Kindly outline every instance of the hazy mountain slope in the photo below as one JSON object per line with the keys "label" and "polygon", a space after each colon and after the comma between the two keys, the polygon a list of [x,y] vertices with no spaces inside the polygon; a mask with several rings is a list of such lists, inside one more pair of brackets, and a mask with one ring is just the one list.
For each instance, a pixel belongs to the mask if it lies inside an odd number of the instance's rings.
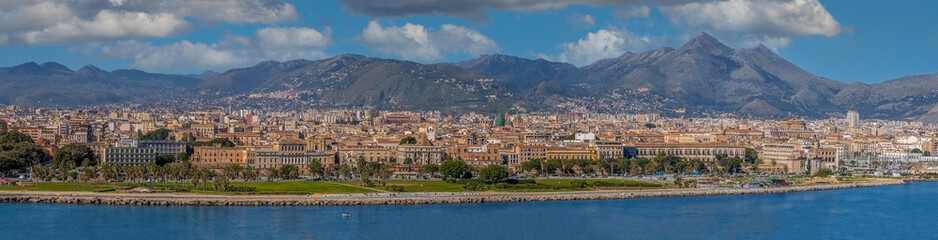
{"label": "hazy mountain slope", "polygon": [[76,72],[58,63],[51,62],[40,65],[30,62],[12,67],[0,68],[0,103],[30,106],[62,106],[66,107],[116,103],[150,101],[179,94],[195,85],[200,80],[182,75],[152,74],[136,70],[116,70],[112,72],[108,72],[91,65],[83,67]]}
{"label": "hazy mountain slope", "polygon": [[436,110],[457,111],[455,110],[498,111],[506,110],[513,104],[524,104],[500,82],[478,72],[466,70],[451,64],[435,64],[425,65],[412,62],[365,57],[360,55],[347,54],[316,61],[297,60],[280,63],[274,62],[266,62],[253,67],[232,70],[207,79],[192,90],[205,97],[214,98],[240,94],[249,94],[249,98],[261,100],[267,99],[277,99],[285,104],[325,107],[339,107],[368,106],[386,109]]}

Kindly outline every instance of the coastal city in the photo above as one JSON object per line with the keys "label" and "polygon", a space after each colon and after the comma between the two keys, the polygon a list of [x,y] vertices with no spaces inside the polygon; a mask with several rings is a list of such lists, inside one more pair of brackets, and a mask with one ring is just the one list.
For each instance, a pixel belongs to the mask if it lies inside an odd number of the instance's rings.
{"label": "coastal city", "polygon": [[724,239],[933,239],[937,193],[938,189],[938,1],[704,0],[315,0],[0,0],[0,239]]}
{"label": "coastal city", "polygon": [[[469,114],[454,116],[434,112],[382,111],[374,109],[338,109],[297,112],[268,112],[249,109],[182,112],[118,109],[51,109],[11,106],[0,111],[0,131],[23,133],[51,156],[78,157],[59,153],[73,153],[77,147],[90,150],[93,156],[74,161],[68,169],[61,165],[62,160],[32,161],[17,167],[12,163],[4,163],[6,176],[18,178],[36,177],[36,169],[67,172],[83,166],[100,165],[136,166],[187,162],[195,169],[208,169],[220,175],[232,169],[255,169],[256,178],[291,170],[295,172],[292,178],[319,179],[355,178],[352,168],[368,163],[379,163],[390,179],[413,179],[435,177],[440,165],[448,161],[461,161],[477,170],[493,165],[504,166],[513,178],[562,176],[592,178],[614,176],[656,176],[660,179],[701,176],[812,176],[823,169],[831,174],[869,176],[905,176],[937,173],[938,157],[931,156],[938,142],[936,125],[911,122],[862,119],[856,111],[848,111],[843,118],[808,120],[794,116],[776,120],[664,117],[656,113],[626,114],[569,113],[563,114]],[[101,173],[76,171],[75,175],[57,179],[63,181],[98,178]]]}

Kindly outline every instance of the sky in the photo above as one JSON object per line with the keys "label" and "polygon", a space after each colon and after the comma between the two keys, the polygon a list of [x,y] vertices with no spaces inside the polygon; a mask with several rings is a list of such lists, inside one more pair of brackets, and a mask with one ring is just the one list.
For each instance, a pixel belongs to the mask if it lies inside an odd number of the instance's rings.
{"label": "sky", "polygon": [[91,64],[107,70],[129,68],[168,73],[197,73],[250,66],[266,60],[321,59],[347,53],[427,63],[456,62],[488,54],[504,54],[533,59],[541,58],[583,66],[601,59],[663,47],[678,47],[701,32],[706,32],[733,48],[751,48],[762,44],[806,70],[820,76],[849,83],[856,82],[876,83],[904,76],[938,72],[938,13],[938,1],[928,0],[885,1],[865,0],[698,0],[381,0],[322,0],[302,1],[280,0],[80,0],[0,0],[0,66],[11,66],[31,61],[39,63],[54,61],[75,69]]}

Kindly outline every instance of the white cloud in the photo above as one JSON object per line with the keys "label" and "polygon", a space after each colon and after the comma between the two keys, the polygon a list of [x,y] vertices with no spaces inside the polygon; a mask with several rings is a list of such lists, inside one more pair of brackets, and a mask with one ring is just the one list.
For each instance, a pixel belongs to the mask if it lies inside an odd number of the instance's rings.
{"label": "white cloud", "polygon": [[593,17],[591,15],[587,14],[581,18],[581,22],[582,22],[588,25],[589,26],[595,25],[595,21]]}
{"label": "white cloud", "polygon": [[183,15],[212,20],[236,23],[270,23],[288,20],[296,19],[298,15],[296,8],[291,4],[278,0],[225,0],[203,1],[192,1],[179,0],[175,4],[180,5],[175,10]]}
{"label": "white cloud", "polygon": [[561,45],[563,52],[555,56],[551,56],[540,54],[539,57],[552,60],[570,63],[579,66],[584,66],[601,59],[617,57],[629,51],[642,51],[656,46],[654,42],[655,37],[645,36],[639,36],[625,29],[613,28],[607,29],[603,29],[596,32],[588,33],[586,37],[575,42],[565,43]]}
{"label": "white cloud", "polygon": [[233,35],[222,41],[213,44],[195,43],[186,40],[164,45],[155,45],[134,40],[119,41],[101,46],[90,46],[90,53],[102,59],[110,59],[131,58],[130,67],[151,71],[178,71],[198,69],[220,69],[244,66],[271,59],[282,61],[301,58],[310,59],[319,59],[327,56],[322,50],[331,43],[329,31],[325,33],[309,28],[278,28],[272,27],[257,30],[254,36],[248,37]]}
{"label": "white cloud", "polygon": [[314,29],[308,28],[272,28],[274,27],[261,29],[256,32],[256,36],[261,46],[279,49],[312,48],[324,48],[330,44],[329,36],[330,32],[329,28],[326,28],[326,33],[322,33]]}
{"label": "white cloud", "polygon": [[495,42],[487,37],[476,31],[465,27],[447,24],[442,24],[440,31],[431,34],[431,41],[444,52],[464,52],[474,56],[490,53],[498,52],[499,48]]}
{"label": "white cloud", "polygon": [[184,40],[172,44],[160,46],[154,46],[146,44],[142,51],[136,54],[129,67],[147,70],[170,70],[200,68],[211,69],[249,64],[248,60],[243,54],[238,51],[225,49],[219,49],[216,44],[210,45],[202,43],[194,43]]}
{"label": "white cloud", "polygon": [[269,23],[295,19],[298,15],[294,6],[278,0],[205,0],[195,1],[179,0],[157,1],[104,0],[70,1],[66,0],[22,0],[20,1],[0,1],[0,31],[8,36],[7,45],[56,45],[132,39],[141,39],[170,37],[194,28],[194,23],[189,18],[205,22],[258,23]]}
{"label": "white cloud", "polygon": [[627,9],[616,10],[614,14],[616,18],[645,18],[650,16],[651,8],[645,5],[641,6],[631,7]]}
{"label": "white cloud", "polygon": [[376,21],[371,21],[363,30],[360,39],[363,44],[370,47],[379,52],[390,55],[396,55],[408,60],[429,61],[441,59],[445,53],[456,53],[460,52],[476,55],[500,51],[497,44],[492,40],[476,31],[462,26],[443,24],[440,30],[431,32],[422,25],[409,23],[401,27],[383,27]]}
{"label": "white cloud", "polygon": [[21,7],[15,10],[7,9],[0,9],[0,31],[9,33],[14,32],[26,31],[45,28],[64,22],[72,18],[72,13],[66,4],[59,4],[51,2],[42,2],[34,5],[19,6]]}
{"label": "white cloud", "polygon": [[572,13],[574,14],[569,15],[568,17],[570,24],[576,28],[588,29],[594,25],[595,25],[595,20],[592,15],[588,14]]}
{"label": "white cloud", "polygon": [[840,25],[826,9],[816,0],[729,0],[697,3],[691,3],[669,6],[663,6],[659,9],[675,24],[683,28],[693,31],[706,31],[724,40],[743,46],[753,46],[760,43],[774,47],[783,47],[790,43],[792,36],[821,35],[830,37],[839,34],[842,29]]}
{"label": "white cloud", "polygon": [[28,45],[40,45],[63,44],[73,42],[100,41],[106,41],[124,39],[149,38],[155,38],[171,36],[181,31],[191,28],[191,23],[185,21],[170,14],[156,14],[121,12],[101,11],[95,18],[87,21],[76,18],[40,30],[23,32],[18,35],[19,39]]}
{"label": "white cloud", "polygon": [[[731,45],[747,47],[753,43],[760,43],[777,47],[782,47],[788,44],[793,36],[815,35],[834,36],[842,31],[840,25],[817,0],[658,0],[654,1],[640,0],[463,0],[459,1],[447,0],[405,0],[385,1],[363,0],[339,0],[350,12],[375,17],[400,17],[414,15],[449,15],[476,21],[485,20],[488,10],[501,10],[526,12],[565,8],[574,5],[616,8],[615,16],[619,18],[644,18],[650,15],[652,8],[656,8],[676,25],[678,29],[686,31],[687,39],[703,31],[710,33]],[[569,21],[579,28],[584,23],[574,18]]]}

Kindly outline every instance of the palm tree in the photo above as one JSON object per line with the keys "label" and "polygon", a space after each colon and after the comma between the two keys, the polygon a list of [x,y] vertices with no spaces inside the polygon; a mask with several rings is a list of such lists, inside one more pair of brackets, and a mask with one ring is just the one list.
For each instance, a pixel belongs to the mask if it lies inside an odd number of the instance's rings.
{"label": "palm tree", "polygon": [[158,174],[158,166],[154,163],[149,163],[145,165],[144,165],[142,170],[144,170],[142,174],[146,180],[152,184],[152,183],[156,178]]}
{"label": "palm tree", "polygon": [[239,165],[233,164],[231,164],[226,166],[221,170],[223,170],[223,174],[229,179],[237,179],[238,177],[241,173],[243,169],[244,168]]}
{"label": "palm tree", "polygon": [[242,174],[244,179],[249,181],[256,180],[258,174],[257,169],[256,169],[252,167],[247,167],[243,170]]}
{"label": "palm tree", "polygon": [[215,174],[212,170],[202,169],[198,171],[198,177],[200,181],[202,184],[202,191],[206,190],[206,186],[207,182],[211,181],[215,176]]}
{"label": "palm tree", "polygon": [[97,169],[94,167],[84,167],[81,171],[81,172],[79,176],[81,181],[83,182],[87,182],[92,179],[96,177],[97,177]]}
{"label": "palm tree", "polygon": [[266,176],[268,181],[271,181],[276,177],[280,176],[281,174],[278,168],[271,167],[266,170]]}

